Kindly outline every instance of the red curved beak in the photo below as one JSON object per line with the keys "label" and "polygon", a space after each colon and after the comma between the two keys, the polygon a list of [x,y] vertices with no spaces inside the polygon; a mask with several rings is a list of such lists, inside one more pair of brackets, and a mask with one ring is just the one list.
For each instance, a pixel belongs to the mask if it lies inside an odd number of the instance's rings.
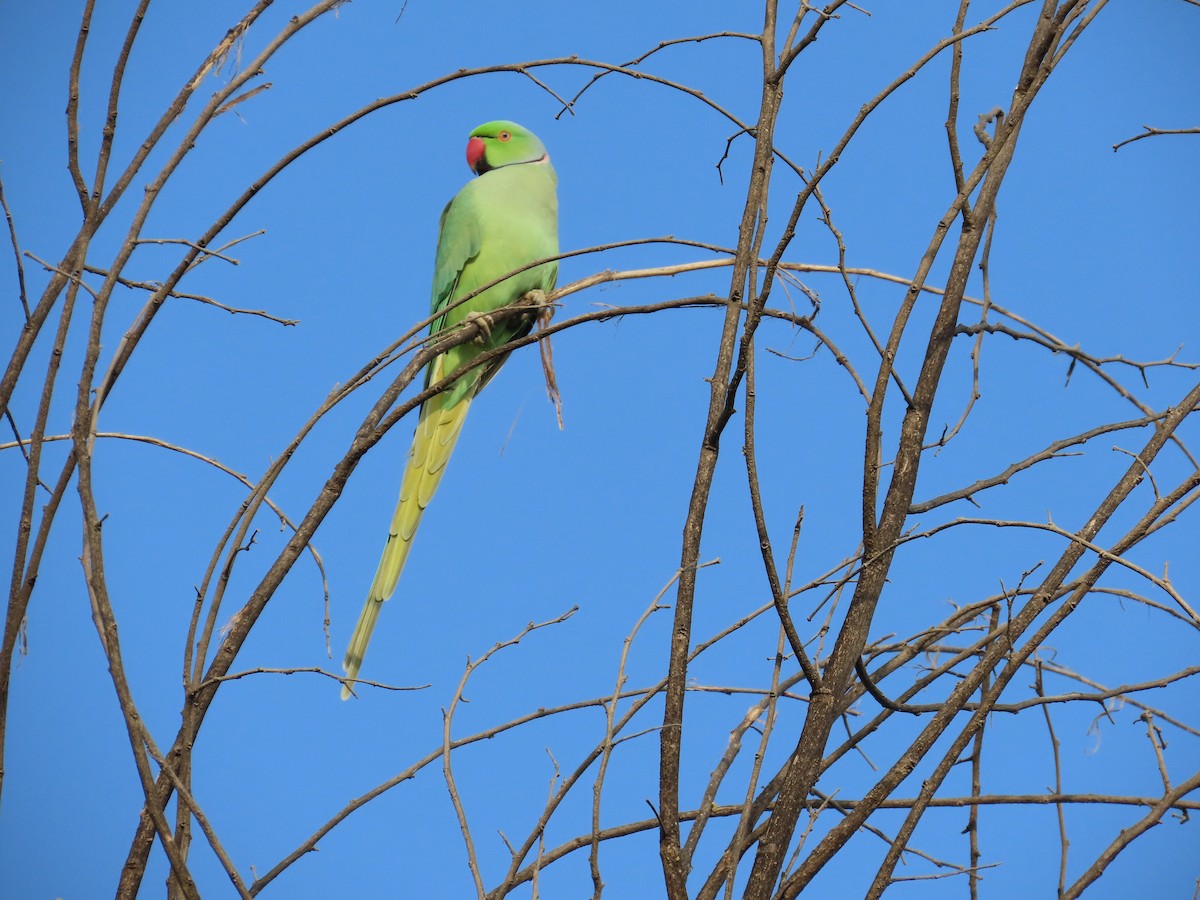
{"label": "red curved beak", "polygon": [[466,150],[466,159],[471,170],[477,174],[483,174],[488,168],[485,158],[486,144],[480,137],[471,137],[468,142]]}

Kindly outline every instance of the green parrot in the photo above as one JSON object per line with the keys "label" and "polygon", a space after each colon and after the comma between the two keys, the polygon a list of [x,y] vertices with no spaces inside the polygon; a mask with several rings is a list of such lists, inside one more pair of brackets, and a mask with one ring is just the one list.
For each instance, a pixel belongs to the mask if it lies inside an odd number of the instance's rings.
{"label": "green parrot", "polygon": [[[537,313],[502,318],[487,328],[487,314],[507,306],[533,290],[551,291],[557,282],[557,262],[548,262],[513,275],[455,307],[454,302],[513,271],[558,254],[556,176],[543,143],[530,131],[511,121],[491,121],[472,130],[465,150],[468,165],[478,177],[466,184],[445,208],[441,216],[432,290],[432,313],[444,312],[430,326],[433,336],[473,318],[481,323],[481,338],[448,349],[428,363],[425,383],[427,387],[482,354],[530,332]],[[383,603],[393,594],[421,518],[440,482],[472,400],[501,367],[505,354],[464,374],[446,390],[423,402],[384,551],[342,663],[348,679],[356,679]],[[347,699],[353,691],[344,683],[340,698]]]}

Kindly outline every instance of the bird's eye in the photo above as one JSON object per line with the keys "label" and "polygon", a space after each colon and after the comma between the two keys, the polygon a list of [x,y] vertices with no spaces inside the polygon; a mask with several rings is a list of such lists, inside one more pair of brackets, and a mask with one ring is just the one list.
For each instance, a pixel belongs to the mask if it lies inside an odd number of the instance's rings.
{"label": "bird's eye", "polygon": [[502,142],[506,142],[510,140],[512,135],[509,131],[505,130],[498,133],[497,138]]}

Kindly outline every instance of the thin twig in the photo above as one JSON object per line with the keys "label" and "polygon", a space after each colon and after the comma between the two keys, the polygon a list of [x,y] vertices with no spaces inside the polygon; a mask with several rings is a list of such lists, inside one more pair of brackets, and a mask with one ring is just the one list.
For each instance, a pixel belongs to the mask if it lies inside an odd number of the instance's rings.
{"label": "thin twig", "polygon": [[[1172,135],[1187,135],[1200,134],[1200,127],[1177,129],[1160,129],[1147,125],[1143,125],[1144,132],[1114,144],[1113,149],[1115,153],[1122,147],[1145,138],[1157,136]],[[1200,6],[1200,0],[1187,0],[1187,2],[1194,2]]]}

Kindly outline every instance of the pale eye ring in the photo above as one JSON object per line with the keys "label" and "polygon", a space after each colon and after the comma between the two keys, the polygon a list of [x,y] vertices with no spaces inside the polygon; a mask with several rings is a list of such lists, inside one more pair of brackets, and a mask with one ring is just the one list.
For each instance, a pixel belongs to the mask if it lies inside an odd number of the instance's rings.
{"label": "pale eye ring", "polygon": [[505,130],[498,133],[497,138],[502,142],[506,142],[510,140],[512,135],[509,131]]}

